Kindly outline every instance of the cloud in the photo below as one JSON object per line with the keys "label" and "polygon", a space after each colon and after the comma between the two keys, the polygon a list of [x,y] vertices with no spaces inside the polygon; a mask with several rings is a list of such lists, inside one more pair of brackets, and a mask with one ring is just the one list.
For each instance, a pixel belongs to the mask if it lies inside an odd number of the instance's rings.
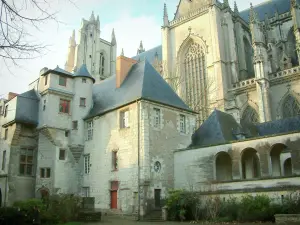
{"label": "cloud", "polygon": [[115,22],[109,23],[100,28],[101,32],[101,38],[106,39],[104,40],[111,41],[111,36],[112,30],[114,27],[117,41],[117,55],[121,55],[120,54],[123,47],[125,56],[130,57],[135,56],[141,40],[143,41],[144,48],[149,49],[161,44],[161,39],[160,24],[156,21],[155,17],[143,16],[136,17],[132,17],[126,13],[123,13]]}

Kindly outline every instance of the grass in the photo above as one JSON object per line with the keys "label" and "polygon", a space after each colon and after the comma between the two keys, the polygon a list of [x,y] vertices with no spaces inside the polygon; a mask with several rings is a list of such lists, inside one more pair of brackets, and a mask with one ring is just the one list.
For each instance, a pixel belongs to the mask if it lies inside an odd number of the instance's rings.
{"label": "grass", "polygon": [[60,225],[80,225],[83,223],[77,222],[67,222],[69,223],[59,224]]}

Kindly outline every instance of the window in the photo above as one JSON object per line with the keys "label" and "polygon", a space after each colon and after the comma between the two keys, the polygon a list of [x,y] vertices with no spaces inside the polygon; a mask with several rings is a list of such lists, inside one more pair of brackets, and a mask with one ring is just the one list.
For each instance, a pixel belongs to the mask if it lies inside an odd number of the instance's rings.
{"label": "window", "polygon": [[3,151],[2,164],[2,170],[4,171],[5,170],[6,162],[6,150]]}
{"label": "window", "polygon": [[4,117],[8,116],[7,115],[8,109],[8,105],[5,106]]}
{"label": "window", "polygon": [[88,155],[84,155],[84,172],[85,174],[89,174],[90,172],[90,165],[91,167],[90,162],[90,154],[86,154]]}
{"label": "window", "polygon": [[0,115],[2,115],[2,106],[0,106]]}
{"label": "window", "polygon": [[65,160],[65,156],[66,150],[64,149],[59,149],[59,160]]}
{"label": "window", "polygon": [[82,78],[82,83],[86,83],[86,79],[84,78]]}
{"label": "window", "polygon": [[5,132],[4,140],[7,140],[8,136],[8,127],[7,129],[6,127]]}
{"label": "window", "polygon": [[46,107],[46,100],[44,100],[43,111],[45,111]]}
{"label": "window", "polygon": [[129,110],[124,110],[126,111],[121,111],[120,114],[120,128],[128,128],[129,126]]}
{"label": "window", "polygon": [[67,113],[67,114],[69,113],[70,105],[70,101],[68,100],[60,99],[59,110],[60,113]]}
{"label": "window", "polygon": [[86,98],[80,98],[80,106],[85,107],[86,105]]}
{"label": "window", "polygon": [[78,128],[78,121],[73,121],[72,124],[72,128],[73,130],[77,130]]}
{"label": "window", "polygon": [[47,85],[48,77],[48,75],[45,75],[44,78],[44,85]]}
{"label": "window", "polygon": [[87,121],[87,140],[92,140],[93,136],[93,121],[89,121],[88,123]]}
{"label": "window", "polygon": [[33,149],[22,148],[20,154],[20,166],[19,171],[20,175],[27,176],[32,176],[33,174],[33,156],[34,154]]}
{"label": "window", "polygon": [[99,70],[100,77],[101,76],[105,75],[104,74],[104,68],[105,58],[103,52],[101,52],[100,55]]}
{"label": "window", "polygon": [[156,108],[154,108],[154,127],[159,127],[160,125],[160,109]]}
{"label": "window", "polygon": [[49,168],[40,168],[40,178],[50,178],[50,177],[51,173],[50,175],[51,169]]}
{"label": "window", "polygon": [[185,115],[180,115],[180,132],[185,133],[186,131],[186,119]]}
{"label": "window", "polygon": [[67,78],[62,76],[59,76],[59,85],[62,86],[66,86]]}
{"label": "window", "polygon": [[112,162],[113,170],[118,170],[118,152],[117,151],[113,151],[112,154]]}
{"label": "window", "polygon": [[65,131],[65,137],[68,137],[69,135],[69,131]]}

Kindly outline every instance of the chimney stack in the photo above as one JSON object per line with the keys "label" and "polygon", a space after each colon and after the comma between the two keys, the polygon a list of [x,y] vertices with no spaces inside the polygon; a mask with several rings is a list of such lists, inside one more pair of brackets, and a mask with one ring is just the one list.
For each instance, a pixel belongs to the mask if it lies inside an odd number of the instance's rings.
{"label": "chimney stack", "polygon": [[133,65],[137,63],[137,61],[127,57],[120,55],[122,56],[117,57],[116,66],[116,88],[122,87],[121,86],[127,75]]}
{"label": "chimney stack", "polygon": [[9,92],[8,95],[8,101],[12,99],[17,96],[19,95],[17,93]]}

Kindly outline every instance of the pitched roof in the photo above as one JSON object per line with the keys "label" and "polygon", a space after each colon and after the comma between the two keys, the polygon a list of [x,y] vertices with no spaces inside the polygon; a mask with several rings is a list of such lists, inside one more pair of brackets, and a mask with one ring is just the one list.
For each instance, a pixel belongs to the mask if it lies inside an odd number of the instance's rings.
{"label": "pitched roof", "polygon": [[60,68],[59,67],[58,65],[55,69],[50,69],[46,71],[46,72],[41,75],[42,76],[44,76],[50,73],[57,73],[62,74],[68,76],[72,76],[73,78],[73,74],[67,71]]}
{"label": "pitched roof", "polygon": [[195,132],[192,136],[192,142],[190,147],[202,147],[206,146],[215,145],[225,144],[238,139],[237,133],[244,135],[245,139],[253,138],[257,138],[265,136],[279,135],[281,134],[293,132],[300,132],[300,116],[272,121],[263,123],[252,124],[248,124],[242,127],[239,123],[237,123],[233,116],[224,112],[218,110],[214,110],[205,122]]}
{"label": "pitched roof", "polygon": [[80,68],[75,72],[73,76],[76,77],[86,77],[92,79],[95,84],[95,80],[93,76],[92,77],[88,70],[86,66],[86,64],[82,64]]}
{"label": "pitched roof", "polygon": [[[274,17],[276,11],[280,14],[291,11],[290,10],[291,4],[290,5],[290,0],[269,0],[265,1],[260,4],[253,6],[254,9],[258,16],[258,19],[261,21],[265,19],[266,14],[267,14],[269,18]],[[240,12],[240,15],[248,24],[249,22],[250,8]],[[298,2],[300,1],[298,0],[297,0]]]}
{"label": "pitched roof", "polygon": [[99,84],[94,85],[93,90],[93,97],[94,103],[93,107],[85,119],[104,114],[109,111],[130,103],[140,99],[143,99],[167,105],[187,111],[192,111],[188,107],[173,90],[168,84],[147,60],[134,64],[123,82],[120,88],[116,88],[116,75],[112,76],[103,81]]}

